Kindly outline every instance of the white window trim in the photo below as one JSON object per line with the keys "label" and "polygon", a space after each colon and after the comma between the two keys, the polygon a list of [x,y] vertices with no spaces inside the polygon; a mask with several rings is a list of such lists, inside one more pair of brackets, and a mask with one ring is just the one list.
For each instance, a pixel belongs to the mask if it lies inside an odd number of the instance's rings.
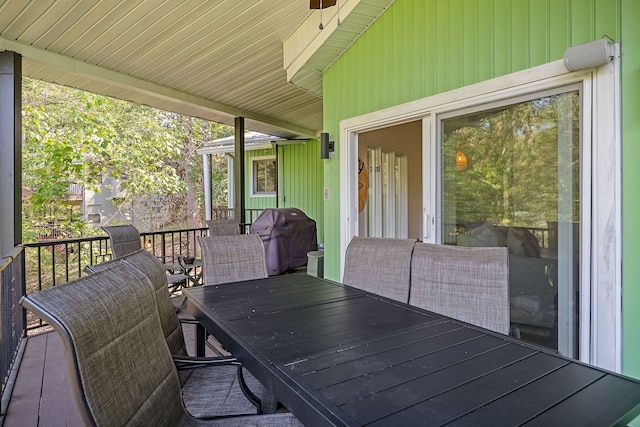
{"label": "white window trim", "polygon": [[[357,168],[351,166],[357,163],[357,137],[358,133],[417,120],[423,120],[423,142],[428,139],[436,141],[440,114],[525,95],[575,83],[583,83],[583,111],[592,111],[592,116],[600,119],[592,121],[588,114],[583,114],[583,145],[588,144],[592,147],[591,153],[584,154],[583,194],[592,196],[584,198],[589,211],[583,211],[584,224],[591,224],[591,228],[583,231],[591,234],[591,240],[583,239],[582,253],[591,253],[591,265],[582,265],[582,278],[591,278],[583,282],[581,300],[581,324],[590,326],[581,328],[580,345],[581,360],[617,372],[621,372],[621,298],[622,294],[621,281],[621,188],[619,47],[616,43],[614,61],[601,67],[568,73],[561,60],[382,110],[340,121],[340,166],[342,187],[340,203],[340,271],[343,275],[346,248],[352,237],[358,234]],[[423,162],[430,165],[430,176],[423,177],[426,186],[424,197],[436,202],[437,197],[431,189],[437,177],[437,154],[423,149]],[[433,241],[437,236],[431,213],[424,211],[422,223],[430,225],[423,232],[426,240]]]}
{"label": "white window trim", "polygon": [[[251,163],[250,164],[250,186],[251,188],[250,197],[276,197],[276,191],[270,192],[257,192],[255,188],[254,163],[258,161],[265,160],[271,160],[276,161],[276,155],[268,155],[266,156],[254,156],[250,158]],[[276,184],[277,186],[277,179]]]}

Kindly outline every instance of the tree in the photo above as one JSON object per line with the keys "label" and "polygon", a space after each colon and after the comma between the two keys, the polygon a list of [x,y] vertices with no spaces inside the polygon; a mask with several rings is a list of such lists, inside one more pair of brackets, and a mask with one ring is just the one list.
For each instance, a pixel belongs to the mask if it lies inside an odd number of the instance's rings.
{"label": "tree", "polygon": [[[115,178],[119,185],[118,197],[110,201],[121,210],[136,210],[157,212],[157,206],[161,206],[164,214],[159,221],[149,221],[147,229],[160,229],[172,224],[198,226],[202,225],[199,193],[201,194],[201,160],[194,152],[203,142],[219,132],[231,133],[228,127],[103,96],[25,78],[23,84],[23,233],[26,241],[33,241],[41,234],[50,235],[60,231],[67,237],[91,234],[92,230],[90,223],[82,219],[79,205],[73,201],[70,191],[74,187],[99,192],[107,177]],[[190,217],[185,222],[187,211]]]}
{"label": "tree", "polygon": [[[576,92],[542,98],[460,118],[451,119],[445,123],[443,145],[444,201],[445,217],[458,223],[487,221],[495,225],[506,225],[528,227],[546,227],[548,222],[558,221],[559,194],[569,194],[579,201],[579,104]],[[468,167],[462,171],[456,168],[455,158],[458,151],[465,153],[469,161]],[[558,170],[569,170],[572,177],[565,182]],[[568,143],[569,154],[559,155],[559,140],[564,148]],[[577,222],[579,215],[579,210],[574,208],[572,214]],[[562,191],[562,186],[571,187]]]}

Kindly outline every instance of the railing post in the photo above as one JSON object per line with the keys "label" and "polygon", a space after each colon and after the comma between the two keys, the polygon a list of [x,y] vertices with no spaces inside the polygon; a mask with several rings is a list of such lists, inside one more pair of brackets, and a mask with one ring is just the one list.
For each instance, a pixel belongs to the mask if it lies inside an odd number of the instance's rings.
{"label": "railing post", "polygon": [[235,191],[234,198],[235,218],[237,222],[242,224],[246,222],[245,207],[245,163],[244,159],[245,155],[244,121],[244,117],[236,117],[234,123],[235,130],[234,155],[234,185]]}
{"label": "railing post", "polygon": [[10,253],[14,247],[22,243],[22,134],[22,60],[19,54],[9,51],[0,52],[0,154],[0,203],[3,208],[0,218],[0,258]]}

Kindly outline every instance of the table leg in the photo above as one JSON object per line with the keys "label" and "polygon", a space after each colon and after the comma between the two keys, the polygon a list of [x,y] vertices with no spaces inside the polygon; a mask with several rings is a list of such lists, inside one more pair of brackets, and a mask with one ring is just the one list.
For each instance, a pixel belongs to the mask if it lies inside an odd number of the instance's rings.
{"label": "table leg", "polygon": [[196,357],[204,357],[205,355],[206,332],[205,328],[200,324],[196,324]]}

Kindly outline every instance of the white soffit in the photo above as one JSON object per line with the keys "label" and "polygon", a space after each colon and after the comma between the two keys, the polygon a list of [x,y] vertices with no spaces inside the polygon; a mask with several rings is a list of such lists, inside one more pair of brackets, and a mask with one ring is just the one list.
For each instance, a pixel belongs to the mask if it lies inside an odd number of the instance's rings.
{"label": "white soffit", "polygon": [[274,2],[267,0],[182,0],[178,1],[160,0],[0,0],[0,51],[8,50],[22,54],[23,76],[89,91],[163,109],[232,125],[236,116],[245,117],[245,128],[285,138],[314,137],[322,128],[322,99],[306,90],[288,83],[284,66],[283,42],[311,13],[308,0]]}
{"label": "white soffit", "polygon": [[[323,10],[315,10],[284,42],[284,64],[287,74],[287,80],[317,96],[322,98],[322,74],[395,0],[338,0],[337,5]],[[322,22],[323,29],[319,29]]]}

